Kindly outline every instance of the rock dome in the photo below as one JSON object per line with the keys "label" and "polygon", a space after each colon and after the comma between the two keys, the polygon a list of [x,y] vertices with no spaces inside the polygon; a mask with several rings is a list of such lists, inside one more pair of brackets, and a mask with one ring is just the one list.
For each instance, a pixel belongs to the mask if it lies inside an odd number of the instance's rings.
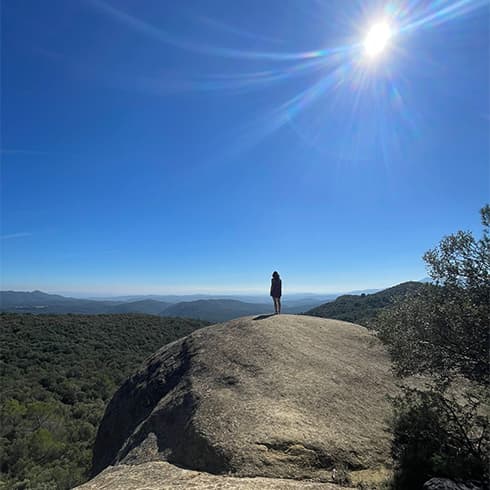
{"label": "rock dome", "polygon": [[329,481],[334,467],[356,472],[376,471],[390,465],[390,441],[389,420],[391,412],[388,396],[396,391],[387,353],[373,335],[364,327],[341,321],[295,315],[278,315],[241,318],[199,330],[184,338],[163,347],[148,358],[138,371],[121,386],[109,404],[99,429],[94,449],[93,474],[97,474],[109,465],[140,464],[156,461],[165,461],[182,468],[215,474],[228,474],[237,477],[261,477]]}

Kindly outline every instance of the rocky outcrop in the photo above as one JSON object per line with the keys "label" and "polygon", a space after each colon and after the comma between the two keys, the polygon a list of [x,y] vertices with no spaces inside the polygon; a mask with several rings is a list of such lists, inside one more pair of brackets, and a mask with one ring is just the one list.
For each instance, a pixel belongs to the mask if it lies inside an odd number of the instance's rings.
{"label": "rocky outcrop", "polygon": [[353,490],[353,488],[325,482],[301,481],[262,477],[252,478],[240,478],[228,476],[218,476],[196,471],[179,468],[161,461],[138,464],[140,465],[121,465],[110,467],[102,472],[94,479],[78,488],[78,490],[165,490],[180,489],[195,489],[246,490]]}
{"label": "rocky outcrop", "polygon": [[[373,470],[390,464],[390,433],[388,429],[390,406],[387,396],[395,391],[389,360],[383,348],[365,328],[345,322],[304,316],[281,315],[242,318],[196,331],[187,337],[164,347],[149,358],[137,373],[122,385],[109,404],[99,429],[94,450],[93,475],[110,465],[140,464],[160,460],[188,469],[235,476],[329,480],[334,466],[352,470]],[[117,474],[118,468],[112,468],[109,474]]]}

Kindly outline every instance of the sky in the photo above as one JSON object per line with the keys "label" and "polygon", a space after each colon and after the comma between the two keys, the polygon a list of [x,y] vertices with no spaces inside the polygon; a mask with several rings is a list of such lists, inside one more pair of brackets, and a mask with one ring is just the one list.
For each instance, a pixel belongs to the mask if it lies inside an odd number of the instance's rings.
{"label": "sky", "polygon": [[[334,292],[383,287],[427,276],[422,255],[443,237],[460,229],[481,233],[479,210],[490,198],[490,120],[489,67],[490,2],[477,0],[401,0],[395,1],[339,0],[188,0],[180,2],[153,0],[3,0],[1,16],[1,288],[77,294],[228,293],[267,291],[273,269],[282,275],[285,292]],[[381,24],[390,30],[383,50],[375,56],[367,52],[365,39],[372,26]]]}

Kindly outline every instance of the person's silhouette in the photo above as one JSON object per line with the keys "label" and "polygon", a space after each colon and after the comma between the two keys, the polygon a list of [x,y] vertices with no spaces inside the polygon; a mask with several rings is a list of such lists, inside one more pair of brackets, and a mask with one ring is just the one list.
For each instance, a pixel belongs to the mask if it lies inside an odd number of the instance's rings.
{"label": "person's silhouette", "polygon": [[279,275],[277,271],[274,271],[272,275],[271,286],[270,291],[270,295],[273,299],[275,311],[275,314],[281,314],[281,304],[280,300],[282,293],[282,282]]}

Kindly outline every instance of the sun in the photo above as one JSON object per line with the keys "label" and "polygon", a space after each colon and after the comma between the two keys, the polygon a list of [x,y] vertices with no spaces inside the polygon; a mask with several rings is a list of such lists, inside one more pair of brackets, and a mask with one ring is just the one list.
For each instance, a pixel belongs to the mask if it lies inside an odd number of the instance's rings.
{"label": "sun", "polygon": [[363,44],[366,56],[370,58],[376,58],[384,51],[385,51],[393,34],[390,25],[384,20],[373,25],[368,32]]}

